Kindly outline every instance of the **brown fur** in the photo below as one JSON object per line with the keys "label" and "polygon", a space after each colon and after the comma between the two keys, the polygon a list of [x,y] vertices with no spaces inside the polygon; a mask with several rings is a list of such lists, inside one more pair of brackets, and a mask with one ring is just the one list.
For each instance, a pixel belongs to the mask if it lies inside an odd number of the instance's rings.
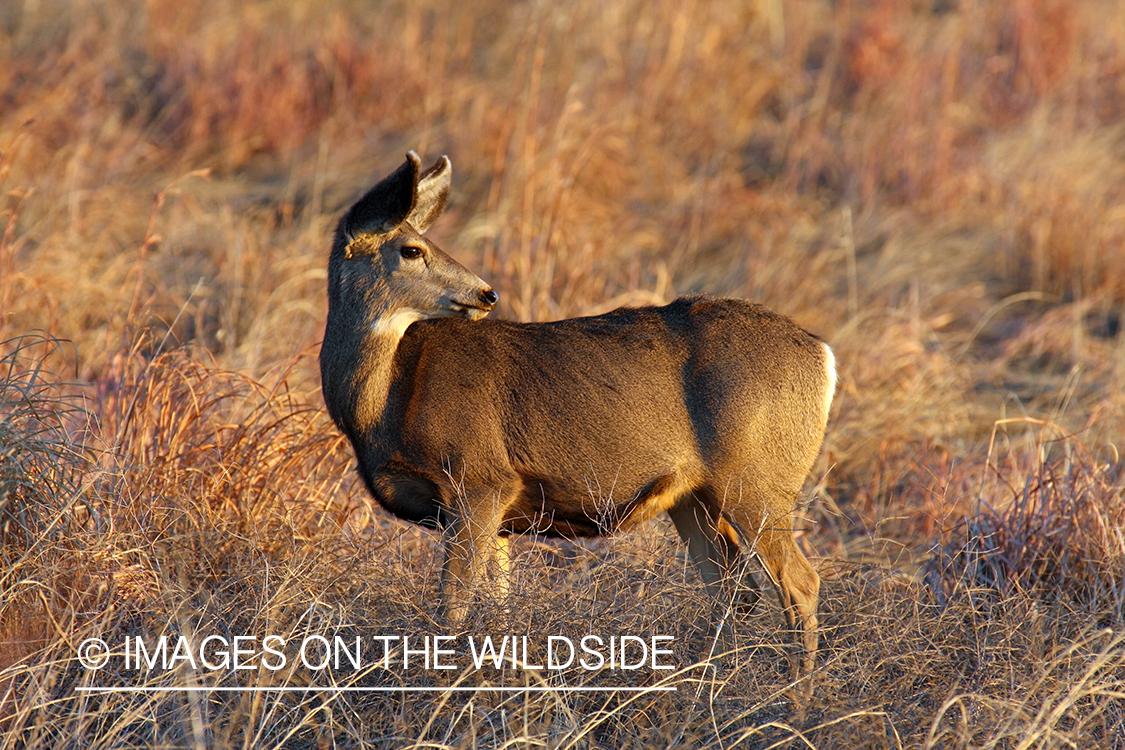
{"label": "brown fur", "polygon": [[420,176],[418,158],[412,151],[403,167],[374,188],[342,218],[329,265],[329,317],[321,358],[324,393],[331,415],[354,445],[362,477],[381,505],[397,517],[446,531],[442,597],[451,622],[463,620],[476,587],[493,577],[497,590],[506,591],[507,533],[531,533],[567,537],[605,534],[630,527],[660,512],[668,511],[716,601],[725,610],[741,544],[748,544],[775,585],[790,627],[803,629],[804,670],[812,669],[816,649],[818,576],[794,542],[791,532],[794,501],[819,451],[836,376],[830,348],[783,316],[742,300],[686,297],[663,307],[621,309],[599,316],[541,323],[480,320],[496,303],[491,288],[420,236],[444,206],[449,177],[448,159]]}

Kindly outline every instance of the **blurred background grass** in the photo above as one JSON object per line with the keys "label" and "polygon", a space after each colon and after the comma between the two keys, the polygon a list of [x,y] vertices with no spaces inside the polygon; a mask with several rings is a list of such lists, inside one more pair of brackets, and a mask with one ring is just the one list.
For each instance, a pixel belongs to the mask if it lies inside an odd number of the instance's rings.
{"label": "blurred background grass", "polygon": [[[571,708],[572,725],[528,697],[520,727],[495,706],[460,715],[437,703],[409,711],[374,702],[336,714],[154,699],[144,720],[107,698],[91,725],[73,701],[79,633],[182,631],[185,615],[262,625],[277,599],[315,597],[353,627],[414,627],[435,584],[434,537],[382,517],[352,478],[350,452],[322,414],[315,360],[325,315],[325,264],[336,216],[414,147],[429,161],[449,153],[455,167],[453,202],[430,236],[499,291],[501,317],[540,321],[668,300],[688,291],[747,297],[788,314],[835,345],[841,382],[823,457],[810,480],[800,542],[819,559],[825,582],[826,653],[807,741],[817,747],[1118,747],[1122,741],[1125,652],[1099,629],[1124,625],[1125,514],[1118,443],[1125,428],[1125,335],[1125,6],[1112,0],[850,0],[577,0],[568,3],[165,0],[13,0],[0,6],[0,418],[0,511],[6,566],[0,605],[0,684],[7,684],[5,746],[263,744],[416,742],[492,746],[507,741],[606,746],[788,741],[786,706],[769,700],[785,682],[770,636],[729,679],[717,722],[707,723],[688,698],[664,699],[589,721],[590,706]],[[698,601],[697,583],[663,525],[647,536],[558,547],[524,543],[529,568],[511,628],[545,628],[541,601],[580,624],[584,587],[604,592],[600,607],[624,627],[684,629],[666,601]],[[259,581],[261,601],[231,581]],[[766,633],[781,619],[756,619]],[[329,579],[343,588],[314,594]]]}

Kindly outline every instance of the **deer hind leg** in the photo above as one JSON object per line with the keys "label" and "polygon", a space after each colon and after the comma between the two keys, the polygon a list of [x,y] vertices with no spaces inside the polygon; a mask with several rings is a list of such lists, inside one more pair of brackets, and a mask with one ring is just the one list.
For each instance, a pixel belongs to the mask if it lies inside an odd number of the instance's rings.
{"label": "deer hind leg", "polygon": [[725,518],[720,518],[716,526],[719,535],[727,541],[728,549],[733,551],[730,556],[731,566],[737,565],[736,569],[732,570],[733,575],[732,582],[734,589],[732,593],[732,602],[736,613],[743,617],[750,617],[761,597],[757,580],[748,566],[751,558],[744,556],[740,556],[740,544],[737,531]]}
{"label": "deer hind leg", "polygon": [[467,618],[475,598],[478,594],[491,601],[505,599],[510,589],[510,543],[508,537],[499,534],[506,506],[503,501],[504,493],[493,491],[479,491],[472,494],[463,493],[459,498],[445,531],[445,555],[441,585],[441,598],[446,622],[453,628],[461,626]]}
{"label": "deer hind leg", "polygon": [[[717,641],[725,652],[734,648],[732,629],[727,621],[732,609],[741,609],[736,594],[737,587],[732,579],[733,568],[740,555],[735,531],[722,519],[714,517],[714,506],[706,503],[707,496],[694,493],[684,497],[668,512],[680,536],[687,544],[689,554],[704,583],[711,601],[712,611],[708,625],[715,628]],[[752,597],[747,599],[751,608],[757,597],[756,581],[750,576]]]}
{"label": "deer hind leg", "polygon": [[793,668],[794,680],[814,670],[818,645],[817,603],[820,583],[819,576],[797,545],[788,524],[784,524],[760,529],[757,535],[755,553],[776,588],[781,607],[789,627],[796,635],[798,647],[803,647],[803,656],[794,659]]}
{"label": "deer hind leg", "polygon": [[737,531],[724,517],[713,518],[715,512],[711,510],[693,494],[688,496],[668,511],[681,537],[688,545],[689,553],[711,596],[725,605],[731,604],[737,613],[744,616],[751,614],[760,598],[759,586],[752,572],[741,563],[740,544]]}

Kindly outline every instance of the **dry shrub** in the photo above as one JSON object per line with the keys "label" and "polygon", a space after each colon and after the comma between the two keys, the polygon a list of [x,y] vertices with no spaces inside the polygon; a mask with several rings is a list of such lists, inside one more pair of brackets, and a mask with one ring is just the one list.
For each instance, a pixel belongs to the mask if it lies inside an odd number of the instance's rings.
{"label": "dry shrub", "polygon": [[1125,136],[1119,126],[1106,126],[1078,134],[1054,122],[1050,113],[1042,113],[1019,128],[994,139],[987,152],[987,174],[995,192],[986,202],[998,215],[1009,237],[1005,251],[994,259],[994,267],[1009,280],[1011,288],[1037,290],[1072,300],[1107,293],[1119,301],[1125,291],[1125,254],[1122,250],[1125,233],[1125,217],[1121,210],[1125,172]]}
{"label": "dry shrub", "polygon": [[824,587],[826,658],[816,692],[827,716],[846,719],[838,723],[825,722],[808,733],[813,747],[901,748],[1060,747],[1119,748],[1125,717],[1120,698],[1125,687],[1125,645],[1119,633],[1101,628],[1063,606],[1047,605],[1020,591],[986,600],[963,588],[941,600],[925,585],[889,568],[855,566]]}
{"label": "dry shrub", "polygon": [[948,493],[970,481],[975,462],[962,448],[978,429],[982,406],[968,396],[974,382],[972,368],[937,336],[931,322],[915,312],[888,311],[882,315],[859,315],[833,339],[840,366],[839,394],[826,444],[827,495],[832,513],[820,519],[847,539],[862,530],[855,542],[865,546],[867,537],[901,539],[930,538],[957,506]]}
{"label": "dry shrub", "polygon": [[200,361],[183,348],[149,358],[139,355],[139,348],[115,357],[109,370],[95,385],[99,392],[97,420],[106,458],[120,473],[120,482],[114,488],[115,512],[126,514],[121,521],[159,537],[212,529],[227,534],[249,534],[263,540],[280,540],[290,534],[317,536],[323,528],[340,528],[354,509],[343,489],[351,456],[344,438],[332,429],[323,410],[288,389],[286,369],[275,373],[270,387]]}
{"label": "dry shrub", "polygon": [[0,514],[0,546],[11,564],[11,555],[42,542],[61,543],[75,531],[73,508],[84,501],[82,479],[93,462],[83,443],[83,430],[88,426],[81,395],[75,393],[50,370],[51,362],[67,348],[67,343],[39,333],[30,333],[16,339],[0,342]]}
{"label": "dry shrub", "polygon": [[43,363],[61,344],[44,337],[6,343],[11,352],[4,358],[2,443],[6,567],[0,582],[0,629],[6,644],[0,652],[0,685],[5,686],[4,714],[30,711],[36,700],[72,685],[74,646],[86,635],[120,636],[141,621],[152,623],[163,606],[173,613],[193,598],[203,580],[220,587],[248,560],[262,561],[340,531],[357,509],[356,528],[370,522],[344,485],[350,477],[340,435],[330,428],[322,412],[288,390],[282,370],[271,388],[203,364],[179,349],[147,359],[139,347],[111,358],[111,375],[80,391],[59,382]]}
{"label": "dry shrub", "polygon": [[311,3],[246,6],[237,23],[198,37],[200,44],[183,45],[183,38],[193,35],[222,5],[202,3],[188,7],[177,2],[151,3],[145,10],[144,46],[134,67],[151,90],[148,102],[155,128],[195,160],[220,157],[223,169],[239,169],[258,153],[288,156],[305,143],[336,112],[347,111],[350,122],[378,122],[390,127],[419,111],[425,72],[407,52],[411,46],[390,43],[395,29],[376,22],[359,27],[342,10],[328,11]]}
{"label": "dry shrub", "polygon": [[1077,302],[1053,306],[1041,315],[1022,324],[1019,331],[1004,341],[1002,355],[996,362],[997,368],[1015,376],[1032,377],[1039,374],[1068,374],[1077,370],[1083,372],[1085,383],[1079,384],[1080,396],[1096,395],[1088,392],[1099,392],[1104,396],[1114,396],[1112,384],[1119,366],[1115,337],[1106,335],[1097,311],[1105,304],[1105,296],[1087,296]]}
{"label": "dry shrub", "polygon": [[[1070,438],[1057,445],[1036,445],[1033,452],[1034,465],[1020,477],[989,465],[988,469],[998,471],[1000,485],[980,500],[977,510],[954,527],[927,566],[927,579],[942,596],[954,596],[959,590],[986,591],[1002,596],[1018,591],[1094,615],[1105,624],[1120,627],[1125,619],[1125,534],[1125,486],[1120,475],[1120,465],[1094,462],[1084,446]],[[1056,458],[1049,457],[1061,451],[1068,455]]]}
{"label": "dry shrub", "polygon": [[[89,498],[83,481],[94,463],[82,444],[82,431],[88,425],[81,398],[48,368],[68,344],[33,332],[17,339],[0,342],[0,545],[0,593],[0,675],[7,667],[39,649],[47,636],[50,623],[44,608],[66,598],[73,580],[69,577],[52,575],[38,581],[24,577],[45,555],[56,558],[73,549],[74,540],[86,527]],[[0,676],[0,715],[5,715],[10,697],[9,681]]]}

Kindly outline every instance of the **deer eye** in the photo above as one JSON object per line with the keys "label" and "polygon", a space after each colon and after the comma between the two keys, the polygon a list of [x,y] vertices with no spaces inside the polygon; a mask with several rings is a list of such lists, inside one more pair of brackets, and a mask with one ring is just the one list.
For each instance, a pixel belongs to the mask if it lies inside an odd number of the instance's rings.
{"label": "deer eye", "polygon": [[402,257],[408,259],[414,259],[420,257],[423,253],[422,248],[412,245],[405,245],[400,250]]}

